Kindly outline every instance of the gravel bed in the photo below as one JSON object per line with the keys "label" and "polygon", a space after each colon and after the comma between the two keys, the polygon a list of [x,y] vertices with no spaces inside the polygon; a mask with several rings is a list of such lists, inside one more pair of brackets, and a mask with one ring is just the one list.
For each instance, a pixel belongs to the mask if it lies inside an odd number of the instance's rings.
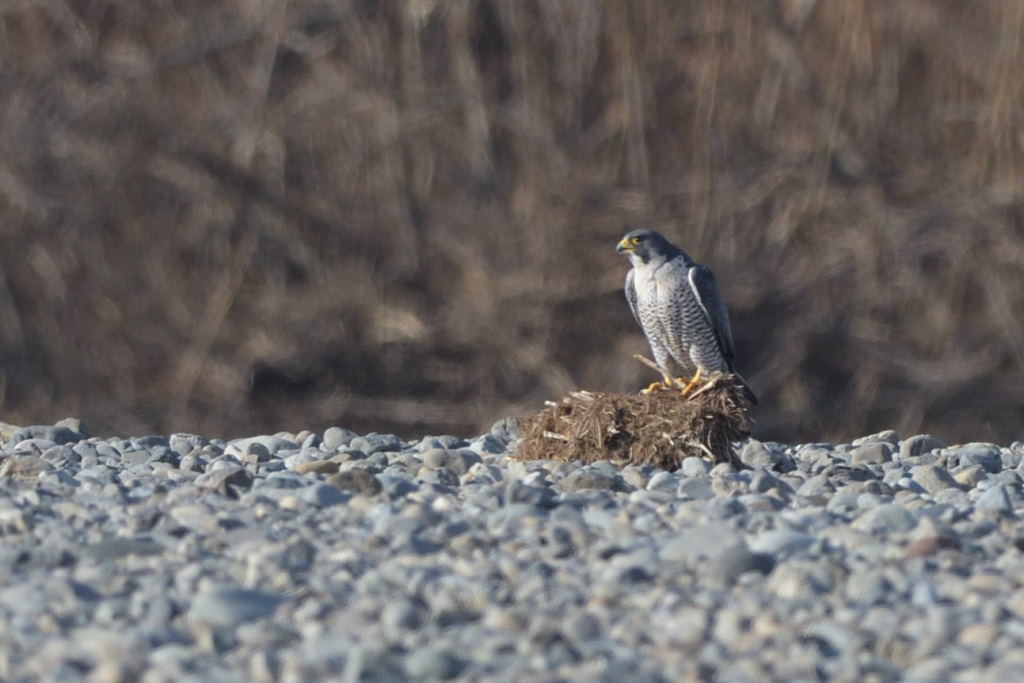
{"label": "gravel bed", "polygon": [[515,680],[687,681],[694,680],[1005,681],[1024,670],[1023,444],[949,446],[925,434],[902,439],[891,430],[844,444],[739,443],[746,471],[689,458],[674,473],[646,467],[513,460],[514,443],[506,421],[474,439],[435,435],[408,442],[387,434],[357,435],[342,428],[223,441],[190,434],[107,439],[91,437],[76,419],[50,426],[0,428],[0,680],[104,681]]}

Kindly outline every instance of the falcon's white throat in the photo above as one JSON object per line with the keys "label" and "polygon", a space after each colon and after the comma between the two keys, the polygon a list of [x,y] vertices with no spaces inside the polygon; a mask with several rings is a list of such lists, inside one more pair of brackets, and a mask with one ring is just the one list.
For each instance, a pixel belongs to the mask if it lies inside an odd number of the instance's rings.
{"label": "falcon's white throat", "polygon": [[652,268],[656,269],[663,265],[669,260],[664,254],[648,249],[644,251],[648,257],[646,261],[635,251],[630,252],[628,257],[632,267],[639,269],[648,268]]}

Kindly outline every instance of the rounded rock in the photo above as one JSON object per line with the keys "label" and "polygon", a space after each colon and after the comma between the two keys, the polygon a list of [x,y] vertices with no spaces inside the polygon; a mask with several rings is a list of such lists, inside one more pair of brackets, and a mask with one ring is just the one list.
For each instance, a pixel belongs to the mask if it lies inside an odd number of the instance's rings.
{"label": "rounded rock", "polygon": [[357,494],[368,496],[373,496],[383,491],[383,486],[380,480],[370,472],[364,469],[352,469],[329,476],[325,482],[342,491],[347,491]]}
{"label": "rounded rock", "polygon": [[930,452],[936,449],[941,449],[946,447],[945,443],[939,439],[927,434],[921,434],[904,439],[900,444],[899,456],[901,460],[919,456]]}
{"label": "rounded rock", "polygon": [[429,646],[425,646],[409,654],[405,660],[405,671],[411,678],[427,680],[449,680],[458,676],[464,666],[463,661],[447,650]]}
{"label": "rounded rock", "polygon": [[221,587],[206,590],[195,597],[189,611],[189,616],[192,621],[216,628],[231,629],[243,623],[270,616],[285,599],[281,596],[250,589]]}

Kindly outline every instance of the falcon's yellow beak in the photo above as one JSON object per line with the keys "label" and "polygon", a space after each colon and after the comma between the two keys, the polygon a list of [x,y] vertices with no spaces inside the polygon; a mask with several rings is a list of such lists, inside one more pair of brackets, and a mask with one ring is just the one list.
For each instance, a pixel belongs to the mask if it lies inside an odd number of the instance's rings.
{"label": "falcon's yellow beak", "polygon": [[616,248],[617,253],[621,254],[630,252],[634,251],[634,244],[633,246],[627,238],[623,238],[618,244]]}

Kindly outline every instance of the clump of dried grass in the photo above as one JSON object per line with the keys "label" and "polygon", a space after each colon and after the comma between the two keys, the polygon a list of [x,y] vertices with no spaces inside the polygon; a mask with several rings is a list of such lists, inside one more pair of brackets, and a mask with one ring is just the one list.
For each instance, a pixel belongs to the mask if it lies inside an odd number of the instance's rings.
{"label": "clump of dried grass", "polygon": [[749,434],[748,404],[729,375],[717,374],[689,397],[676,390],[665,389],[646,394],[596,393],[584,391],[573,392],[558,402],[549,402],[547,408],[521,420],[522,441],[516,451],[516,457],[523,460],[542,459],[591,462],[607,459],[616,464],[651,464],[669,470],[675,470],[686,456],[698,456],[743,467],[731,449],[730,443]]}

